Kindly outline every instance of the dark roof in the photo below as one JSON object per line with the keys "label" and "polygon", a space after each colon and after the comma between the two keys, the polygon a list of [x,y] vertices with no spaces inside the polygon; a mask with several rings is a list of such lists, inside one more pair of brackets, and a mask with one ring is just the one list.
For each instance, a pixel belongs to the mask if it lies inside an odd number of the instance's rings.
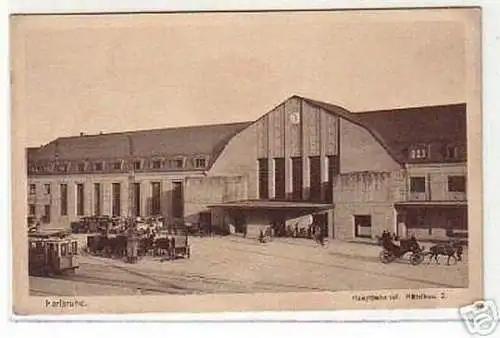
{"label": "dark roof", "polygon": [[460,146],[462,150],[457,160],[464,161],[466,157],[465,150],[467,142],[466,127],[466,103],[384,110],[354,113],[335,105],[324,102],[303,98],[307,102],[361,126],[371,133],[394,159],[399,163],[412,162],[408,158],[408,151],[410,147],[422,144],[431,146],[431,157],[422,161],[433,162],[440,162],[444,160],[443,147],[449,145]]}
{"label": "dark roof", "polygon": [[232,137],[251,124],[251,122],[239,122],[241,123],[220,124],[135,131],[116,133],[67,137],[62,137],[55,140],[33,152],[29,152],[30,159],[35,160],[53,159],[57,156],[61,160],[143,157],[178,155],[194,155],[198,154],[213,155],[218,155]]}

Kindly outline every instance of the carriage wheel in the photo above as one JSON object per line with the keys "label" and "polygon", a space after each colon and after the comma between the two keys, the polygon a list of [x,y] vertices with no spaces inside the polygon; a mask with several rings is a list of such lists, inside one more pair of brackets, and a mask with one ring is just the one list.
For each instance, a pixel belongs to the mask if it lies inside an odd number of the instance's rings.
{"label": "carriage wheel", "polygon": [[412,253],[410,257],[410,263],[413,265],[418,265],[422,263],[424,259],[424,255],[421,253]]}
{"label": "carriage wheel", "polygon": [[395,258],[395,256],[390,252],[386,250],[384,250],[380,252],[379,257],[380,261],[385,264],[392,262]]}

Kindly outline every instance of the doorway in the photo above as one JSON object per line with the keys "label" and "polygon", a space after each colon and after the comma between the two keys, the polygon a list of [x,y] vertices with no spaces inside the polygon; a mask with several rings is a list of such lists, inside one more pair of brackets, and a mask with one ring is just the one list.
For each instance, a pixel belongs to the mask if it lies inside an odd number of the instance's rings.
{"label": "doorway", "polygon": [[355,237],[362,238],[371,238],[372,236],[372,230],[371,215],[354,215],[354,227]]}

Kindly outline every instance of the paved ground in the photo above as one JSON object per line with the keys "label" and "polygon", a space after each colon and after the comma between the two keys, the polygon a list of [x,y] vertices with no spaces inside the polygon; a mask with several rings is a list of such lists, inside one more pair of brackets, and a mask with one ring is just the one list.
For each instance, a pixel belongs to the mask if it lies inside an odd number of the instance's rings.
{"label": "paved ground", "polygon": [[468,282],[467,251],[464,256],[464,262],[447,266],[443,257],[440,265],[426,261],[418,266],[411,266],[406,258],[386,265],[378,261],[379,247],[370,245],[331,241],[326,249],[309,240],[293,239],[275,239],[272,243],[260,244],[254,240],[232,237],[191,238],[191,258],[160,262],[159,258],[146,257],[136,264],[128,264],[118,260],[88,256],[80,256],[80,267],[74,276],[66,276],[54,278],[30,277],[30,289],[32,295],[46,296],[51,295],[76,295],[83,296],[149,294],[169,293],[176,294],[314,291],[364,290],[401,288],[466,287]]}

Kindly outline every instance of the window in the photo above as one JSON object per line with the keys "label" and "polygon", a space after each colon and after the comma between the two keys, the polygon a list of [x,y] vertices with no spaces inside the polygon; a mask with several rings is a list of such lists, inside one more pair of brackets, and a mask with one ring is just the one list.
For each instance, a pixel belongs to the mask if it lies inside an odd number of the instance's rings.
{"label": "window", "polygon": [[66,164],[59,164],[56,166],[56,170],[59,172],[64,172],[68,171],[68,165]]}
{"label": "window", "polygon": [[292,158],[292,197],[294,200],[298,200],[302,199],[303,176],[303,162],[301,157],[294,157],[296,158]]}
{"label": "window", "polygon": [[183,168],[184,164],[184,160],[182,159],[175,159],[170,161],[170,165],[172,168],[176,168],[178,169]]}
{"label": "window", "polygon": [[285,199],[285,188],[286,184],[285,167],[285,159],[283,158],[275,158],[275,198],[278,199]]}
{"label": "window", "polygon": [[29,215],[31,216],[35,216],[36,212],[36,205],[34,204],[30,204],[29,207]]}
{"label": "window", "polygon": [[458,147],[456,146],[447,146],[446,149],[446,158],[449,159],[457,159],[458,157],[458,152],[459,154]]}
{"label": "window", "polygon": [[98,163],[94,163],[94,167],[95,171],[102,171],[103,169],[103,163],[101,162],[96,162]]}
{"label": "window", "polygon": [[141,161],[135,161],[134,160],[133,165],[134,170],[140,170],[141,168]]}
{"label": "window", "polygon": [[61,184],[60,187],[60,212],[61,216],[65,216],[67,215],[68,203],[68,193],[67,184]]}
{"label": "window", "polygon": [[258,159],[258,163],[259,189],[259,198],[262,199],[268,199],[269,197],[268,174],[268,158]]}
{"label": "window", "polygon": [[133,190],[134,206],[134,215],[136,216],[140,216],[141,212],[140,210],[141,208],[141,184],[139,183],[134,183],[133,186],[134,192]]}
{"label": "window", "polygon": [[339,166],[338,157],[336,156],[327,156],[328,168],[328,177],[327,182],[328,184],[325,191],[325,200],[329,202],[332,202],[333,198],[333,185],[334,179],[339,173]]}
{"label": "window", "polygon": [[112,215],[113,217],[122,215],[121,214],[121,184],[119,183],[113,183],[112,186]]}
{"label": "window", "polygon": [[51,194],[51,185],[49,184],[44,184],[44,194],[49,195]]}
{"label": "window", "polygon": [[99,216],[101,215],[101,203],[102,205],[101,198],[101,184],[99,183],[94,183],[94,215]]}
{"label": "window", "polygon": [[36,184],[30,184],[29,187],[29,194],[32,195],[36,195]]}
{"label": "window", "polygon": [[206,166],[206,159],[204,158],[199,158],[195,159],[195,167],[198,168],[205,168]]}
{"label": "window", "polygon": [[183,218],[184,216],[184,208],[183,187],[183,183],[181,182],[173,182],[172,203],[172,214],[174,218]]}
{"label": "window", "polygon": [[424,159],[428,158],[428,147],[426,146],[417,146],[413,148],[412,148],[410,152],[410,155],[411,159]]}
{"label": "window", "polygon": [[78,248],[77,241],[73,241],[72,243],[71,241],[71,254],[76,255],[77,255],[78,251]]}
{"label": "window", "polygon": [[465,176],[449,176],[448,179],[448,191],[451,192],[463,192],[463,194],[466,190],[466,181]]}
{"label": "window", "polygon": [[371,238],[372,236],[372,231],[371,226],[372,228],[371,219],[371,215],[355,215],[354,218],[355,233],[355,237],[366,238]]}
{"label": "window", "polygon": [[66,256],[68,253],[68,244],[64,243],[62,243],[61,246],[61,256]]}
{"label": "window", "polygon": [[79,217],[80,216],[84,215],[84,185],[80,183],[76,185],[76,200],[77,198],[76,205],[76,213]]}
{"label": "window", "polygon": [[78,171],[81,172],[85,171],[85,163],[78,163]]}
{"label": "window", "polygon": [[116,161],[118,162],[114,162],[112,168],[115,170],[121,170],[122,166],[122,162],[120,161]]}
{"label": "window", "polygon": [[321,161],[319,156],[310,157],[310,201],[319,201],[321,198]]}
{"label": "window", "polygon": [[420,193],[425,193],[426,191],[426,182],[425,177],[411,177],[410,180],[410,190],[411,192]]}
{"label": "window", "polygon": [[156,216],[161,214],[161,187],[160,182],[153,182],[151,183],[152,191],[152,208],[151,213]]}
{"label": "window", "polygon": [[160,169],[161,167],[162,161],[160,160],[154,160],[152,163],[152,168],[155,169]]}
{"label": "window", "polygon": [[51,206],[49,205],[44,205],[44,213],[42,219],[43,223],[50,223],[50,216]]}

